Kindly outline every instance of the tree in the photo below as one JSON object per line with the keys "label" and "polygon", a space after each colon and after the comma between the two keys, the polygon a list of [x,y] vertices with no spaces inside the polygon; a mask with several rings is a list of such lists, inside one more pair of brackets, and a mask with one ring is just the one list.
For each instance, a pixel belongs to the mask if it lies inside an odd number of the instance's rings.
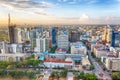
{"label": "tree", "polygon": [[50,53],[55,53],[55,51],[57,48],[57,46],[53,46],[55,47],[52,47]]}
{"label": "tree", "polygon": [[35,73],[34,73],[30,71],[26,71],[26,76],[30,78],[31,79],[33,79],[35,77]]}
{"label": "tree", "polygon": [[115,72],[113,73],[112,74],[112,80],[120,80],[120,72]]}
{"label": "tree", "polygon": [[0,69],[0,77],[4,77],[7,73],[4,69]]}
{"label": "tree", "polygon": [[34,57],[36,56],[32,55],[28,57],[27,60],[34,60]]}
{"label": "tree", "polygon": [[94,65],[91,65],[90,68],[90,70],[94,70]]}
{"label": "tree", "polygon": [[78,73],[78,79],[84,79],[84,73],[82,71],[79,75]]}
{"label": "tree", "polygon": [[67,70],[65,69],[66,70],[62,70],[60,73],[62,77],[66,77],[67,75]]}
{"label": "tree", "polygon": [[73,73],[75,77],[78,77],[79,73],[76,71],[73,72]]}
{"label": "tree", "polygon": [[88,80],[97,80],[97,76],[96,78],[95,74],[87,74],[89,73],[86,74],[82,72],[75,72],[73,73],[75,76],[76,77],[79,79]]}
{"label": "tree", "polygon": [[84,75],[85,79],[86,80],[97,80],[97,77],[93,74],[88,74],[88,73]]}
{"label": "tree", "polygon": [[12,65],[8,65],[7,68],[8,69],[12,69],[16,67],[17,66],[10,64]]}

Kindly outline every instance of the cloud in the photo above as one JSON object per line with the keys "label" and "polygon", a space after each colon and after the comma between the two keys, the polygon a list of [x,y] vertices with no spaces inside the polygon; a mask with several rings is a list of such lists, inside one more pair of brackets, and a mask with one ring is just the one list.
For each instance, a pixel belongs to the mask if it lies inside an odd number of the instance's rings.
{"label": "cloud", "polygon": [[80,0],[74,0],[70,2],[67,3],[71,4],[75,4]]}
{"label": "cloud", "polygon": [[115,0],[119,2],[120,2],[120,0]]}
{"label": "cloud", "polygon": [[89,20],[89,16],[85,14],[84,14],[78,19],[81,21],[85,20]]}
{"label": "cloud", "polygon": [[67,2],[69,0],[58,0],[58,2]]}
{"label": "cloud", "polygon": [[[41,1],[37,2],[29,0],[0,0],[0,5],[4,6],[11,9],[12,8],[15,10],[21,10],[26,12],[33,13],[40,15],[44,15],[44,16],[48,14],[45,13],[40,11],[42,11],[46,9],[50,8],[54,6],[52,3]],[[34,9],[34,10],[33,11],[33,9]]]}
{"label": "cloud", "polygon": [[99,2],[99,0],[84,0],[89,4],[91,4]]}
{"label": "cloud", "polygon": [[53,4],[46,2],[37,2],[26,0],[0,0],[0,4],[4,5],[5,7],[5,5],[8,6],[19,9],[33,8],[47,8],[51,6]]}
{"label": "cloud", "polygon": [[48,16],[48,14],[41,12],[32,12],[35,14],[41,15]]}
{"label": "cloud", "polygon": [[99,2],[101,0],[57,0],[60,2],[67,2],[67,3],[72,5],[80,2],[81,3],[93,4]]}
{"label": "cloud", "polygon": [[[92,18],[89,16],[85,14],[84,14],[77,20],[78,22],[76,23],[81,24],[119,24],[120,18],[120,17],[110,16],[104,17]],[[77,18],[76,17],[76,19],[77,19]]]}

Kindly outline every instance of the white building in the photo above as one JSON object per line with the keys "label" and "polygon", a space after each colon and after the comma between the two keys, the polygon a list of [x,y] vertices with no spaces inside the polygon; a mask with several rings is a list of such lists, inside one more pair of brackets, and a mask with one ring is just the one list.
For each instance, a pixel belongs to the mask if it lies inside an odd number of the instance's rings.
{"label": "white building", "polygon": [[11,44],[3,41],[2,44],[2,49],[0,49],[4,51],[1,53],[23,53],[23,48],[22,44]]}
{"label": "white building", "polygon": [[120,71],[120,58],[110,57],[102,57],[101,60],[105,65],[108,70],[115,71]]}
{"label": "white building", "polygon": [[2,48],[0,50],[1,54],[0,52],[0,61],[7,61],[16,62],[21,61],[25,59],[27,57],[25,53],[22,53],[22,44],[10,44],[6,42],[2,42]]}
{"label": "white building", "polygon": [[23,43],[21,31],[22,31],[21,28],[15,28],[15,36],[16,34],[15,38],[15,42],[19,43]]}
{"label": "white building", "polygon": [[88,57],[89,56],[84,56],[86,57],[82,57],[82,61],[80,62],[82,62],[82,66],[90,66],[91,65],[89,60]]}
{"label": "white building", "polygon": [[58,48],[64,49],[68,49],[69,47],[69,43],[68,32],[66,31],[59,31],[58,34],[57,40],[57,44]]}
{"label": "white building", "polygon": [[8,53],[3,53],[5,54],[0,54],[0,61],[5,61],[16,62],[24,60],[26,58],[26,54],[22,53],[16,53],[12,54]]}
{"label": "white building", "polygon": [[86,46],[83,46],[85,45],[81,42],[74,42],[76,43],[71,43],[71,54],[87,54],[87,50]]}
{"label": "white building", "polygon": [[103,56],[107,56],[110,52],[109,47],[106,46],[102,44],[96,44],[93,49],[94,54],[97,58],[101,58]]}
{"label": "white building", "polygon": [[46,39],[44,38],[37,38],[36,41],[36,46],[35,51],[38,52],[44,52],[46,50],[45,43]]}
{"label": "white building", "polygon": [[56,58],[48,58],[44,60],[44,65],[49,68],[56,68],[60,67],[63,68],[63,67],[68,69],[72,69],[74,65],[74,61],[70,58],[66,58],[65,60],[61,60]]}
{"label": "white building", "polygon": [[107,56],[109,54],[108,51],[102,50],[96,50],[95,56],[98,58],[101,58],[103,56]]}

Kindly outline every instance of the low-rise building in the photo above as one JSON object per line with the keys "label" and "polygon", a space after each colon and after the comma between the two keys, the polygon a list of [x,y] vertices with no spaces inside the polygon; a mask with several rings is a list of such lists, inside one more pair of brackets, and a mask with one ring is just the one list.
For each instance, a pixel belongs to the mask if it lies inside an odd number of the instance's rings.
{"label": "low-rise building", "polygon": [[62,54],[66,54],[68,52],[66,51],[68,50],[64,49],[57,48],[55,52],[55,53]]}
{"label": "low-rise building", "polygon": [[67,59],[63,60],[56,58],[46,58],[48,59],[44,59],[44,65],[49,68],[59,68],[57,67],[62,68],[63,68],[63,67],[68,69],[72,69],[74,65],[74,61],[70,58],[65,58]]}
{"label": "low-rise building", "polygon": [[71,43],[71,54],[87,54],[87,49],[85,45],[81,42],[74,42],[76,43]]}
{"label": "low-rise building", "polygon": [[110,57],[102,57],[101,61],[105,64],[106,68],[111,71],[120,71],[120,58]]}
{"label": "low-rise building", "polygon": [[96,44],[94,47],[94,51],[93,51],[95,56],[98,58],[101,58],[103,56],[107,56],[110,52],[109,48],[104,45],[100,44]]}
{"label": "low-rise building", "polygon": [[12,44],[5,42],[0,43],[3,44],[1,46],[2,48],[0,50],[1,54],[0,52],[0,61],[5,61],[16,62],[24,60],[27,56],[24,52],[23,54],[23,49],[22,51],[23,47],[22,44]]}
{"label": "low-rise building", "polygon": [[82,66],[90,66],[91,65],[89,60],[88,57],[89,56],[84,56],[86,57],[82,57],[82,62],[81,60]]}
{"label": "low-rise building", "polygon": [[26,58],[26,54],[22,53],[24,54],[20,53],[10,54],[11,53],[6,53],[4,54],[0,54],[0,61],[4,61],[17,62],[22,61]]}

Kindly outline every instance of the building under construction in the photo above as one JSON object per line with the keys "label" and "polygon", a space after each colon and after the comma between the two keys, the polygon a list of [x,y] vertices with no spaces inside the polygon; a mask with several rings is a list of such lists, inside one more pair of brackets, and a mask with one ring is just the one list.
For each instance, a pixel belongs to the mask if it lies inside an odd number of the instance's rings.
{"label": "building under construction", "polygon": [[11,18],[9,13],[8,16],[8,23],[9,35],[8,34],[10,43],[15,43],[15,30],[14,30],[16,26],[17,25],[12,25],[11,22]]}

